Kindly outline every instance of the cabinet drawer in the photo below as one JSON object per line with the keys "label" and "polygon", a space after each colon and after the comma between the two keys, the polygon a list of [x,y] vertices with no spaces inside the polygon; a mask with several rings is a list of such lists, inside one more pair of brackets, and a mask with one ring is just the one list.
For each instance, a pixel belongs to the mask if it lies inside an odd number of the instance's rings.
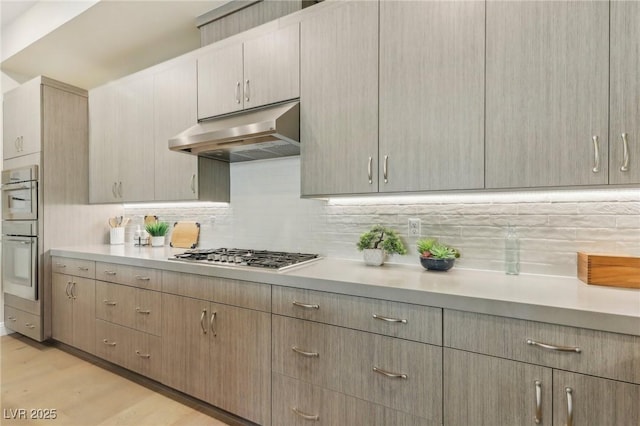
{"label": "cabinet drawer", "polygon": [[38,341],[42,341],[42,330],[41,317],[36,315],[19,310],[6,305],[4,307],[4,321],[5,325],[8,329],[13,330],[26,336]]}
{"label": "cabinet drawer", "polygon": [[111,282],[128,285],[140,288],[159,291],[161,290],[161,273],[159,270],[125,265],[97,262],[96,265],[96,279],[98,280]]}
{"label": "cabinet drawer", "polygon": [[312,421],[318,425],[336,426],[353,425],[382,426],[392,425],[397,426],[424,426],[438,423],[426,423],[424,419],[343,394],[306,383],[278,374],[273,374],[273,424],[281,426],[304,425]]}
{"label": "cabinet drawer", "polygon": [[160,379],[162,369],[161,354],[161,338],[100,320],[96,320],[96,355],[106,360],[156,380]]}
{"label": "cabinet drawer", "polygon": [[438,345],[442,344],[441,328],[442,318],[441,309],[410,304],[301,289],[273,286],[272,296],[273,304],[273,313],[357,329],[390,336]]}
{"label": "cabinet drawer", "polygon": [[[576,372],[636,383],[640,383],[640,337],[614,333],[480,314],[458,311],[444,310],[444,345],[450,347]],[[579,348],[580,352],[567,350],[565,351],[542,347],[541,344],[557,347],[572,348]]]}
{"label": "cabinet drawer", "polygon": [[307,321],[273,315],[273,372],[281,374],[417,416],[434,423],[441,423],[442,395],[442,348],[435,346]]}
{"label": "cabinet drawer", "polygon": [[134,328],[139,331],[159,336],[161,335],[162,322],[161,321],[162,310],[161,293],[154,291],[140,289],[136,289],[135,294],[135,323]]}
{"label": "cabinet drawer", "polygon": [[133,328],[136,320],[135,309],[135,288],[121,285],[96,281],[96,295],[95,302],[96,318],[113,323],[122,325]]}
{"label": "cabinet drawer", "polygon": [[169,271],[162,271],[162,291],[168,293],[221,303],[266,312],[271,312],[271,286],[266,284],[222,278],[180,273]]}
{"label": "cabinet drawer", "polygon": [[96,263],[92,261],[53,256],[52,259],[52,272],[93,279],[96,273]]}

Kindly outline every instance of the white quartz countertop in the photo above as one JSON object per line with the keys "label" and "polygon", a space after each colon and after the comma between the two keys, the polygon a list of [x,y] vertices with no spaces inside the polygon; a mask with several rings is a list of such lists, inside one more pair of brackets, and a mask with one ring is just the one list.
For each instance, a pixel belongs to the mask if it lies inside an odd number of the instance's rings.
{"label": "white quartz countertop", "polygon": [[261,269],[218,266],[169,260],[173,253],[181,253],[185,249],[157,248],[147,247],[97,245],[52,249],[51,255],[161,269],[293,287],[368,297],[538,321],[636,335],[640,336],[640,290],[588,285],[573,277],[565,277],[524,274],[513,276],[498,272],[463,269],[455,267],[447,272],[425,271],[416,258],[416,265],[386,264],[380,267],[366,266],[363,262],[328,258],[280,272]]}

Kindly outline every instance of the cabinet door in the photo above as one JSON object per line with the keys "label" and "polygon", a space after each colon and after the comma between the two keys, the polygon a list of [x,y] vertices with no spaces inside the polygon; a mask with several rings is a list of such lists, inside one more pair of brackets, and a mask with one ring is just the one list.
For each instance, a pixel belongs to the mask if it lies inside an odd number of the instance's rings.
{"label": "cabinet door", "polygon": [[155,146],[154,150],[155,162],[155,200],[161,201],[193,200],[198,198],[197,176],[198,172],[198,157],[168,150],[168,140],[172,137],[197,123],[197,69],[195,59],[191,59],[159,73],[154,76],[154,134]]}
{"label": "cabinet door", "polygon": [[5,94],[3,100],[3,158],[7,159],[37,152],[41,150],[41,89],[40,78],[32,80],[17,88]]}
{"label": "cabinet door", "polygon": [[209,325],[208,320],[209,302],[185,297],[162,294],[162,304],[165,308],[163,313],[162,322],[162,383],[200,399],[206,399],[206,383],[209,377],[209,345]]}
{"label": "cabinet door", "polygon": [[301,23],[301,52],[307,52],[301,55],[300,95],[301,155],[301,195],[321,195],[378,192],[377,166],[378,162],[378,3],[365,1],[348,3],[317,15]]}
{"label": "cabinet door", "polygon": [[73,277],[73,284],[71,292],[73,301],[73,326],[74,346],[89,353],[95,353],[95,281],[87,278]]}
{"label": "cabinet door", "polygon": [[210,373],[207,377],[207,401],[216,406],[262,425],[270,425],[271,417],[271,317],[268,313],[225,305],[211,303],[211,315],[209,319],[211,350],[209,369]]}
{"label": "cabinet door", "polygon": [[116,91],[113,85],[107,85],[91,90],[89,95],[89,198],[91,203],[119,202],[117,190],[120,163],[119,159],[118,138],[116,124]]}
{"label": "cabinet door", "polygon": [[72,277],[67,275],[52,273],[52,336],[54,339],[67,344],[73,344],[73,300],[71,295]]}
{"label": "cabinet door", "polygon": [[557,425],[597,425],[601,426],[634,425],[640,424],[640,385],[621,382],[557,370],[553,370],[553,401],[554,407],[553,422]]}
{"label": "cabinet door", "polygon": [[640,3],[631,1],[612,1],[611,6],[611,33],[610,70],[611,74],[610,113],[610,170],[609,183],[619,184],[640,183],[640,101],[640,81],[637,76],[640,68],[640,18]]}
{"label": "cabinet door", "polygon": [[198,94],[198,119],[203,119],[243,109],[243,54],[242,45],[238,44],[212,51],[198,58],[197,64]]}
{"label": "cabinet door", "polygon": [[300,46],[299,25],[295,24],[258,38],[248,41],[244,43],[244,108],[251,108],[300,97]]}
{"label": "cabinet door", "polygon": [[379,184],[380,192],[484,188],[484,47],[485,19],[484,2],[381,1],[380,6],[380,151]]}
{"label": "cabinet door", "polygon": [[[451,349],[444,348],[444,423],[448,425],[520,425],[531,424],[552,425],[552,370],[548,368]],[[540,422],[534,422],[536,418]]]}
{"label": "cabinet door", "polygon": [[[487,2],[486,79],[486,188],[561,186],[604,184],[608,182],[608,106],[609,1],[511,2]],[[597,136],[599,158],[597,162],[593,138]]]}

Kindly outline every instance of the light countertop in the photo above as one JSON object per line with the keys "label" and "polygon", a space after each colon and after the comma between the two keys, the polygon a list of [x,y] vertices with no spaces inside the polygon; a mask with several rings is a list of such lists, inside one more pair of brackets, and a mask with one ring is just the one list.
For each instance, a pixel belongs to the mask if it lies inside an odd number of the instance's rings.
{"label": "light countertop", "polygon": [[416,265],[386,264],[380,267],[367,266],[361,261],[327,258],[280,272],[261,269],[218,266],[167,260],[173,253],[181,253],[185,249],[157,248],[147,247],[97,245],[52,249],[51,255],[153,268],[271,284],[375,298],[452,309],[630,334],[640,336],[640,290],[588,285],[574,277],[565,277],[524,274],[513,276],[498,272],[454,268],[447,272],[425,271],[416,258]]}

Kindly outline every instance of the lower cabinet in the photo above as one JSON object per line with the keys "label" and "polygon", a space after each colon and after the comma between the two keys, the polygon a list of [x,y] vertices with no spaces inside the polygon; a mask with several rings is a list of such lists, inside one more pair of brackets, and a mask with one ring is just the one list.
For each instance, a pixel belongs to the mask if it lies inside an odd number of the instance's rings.
{"label": "lower cabinet", "polygon": [[162,304],[165,308],[162,324],[163,348],[163,383],[261,425],[271,425],[271,314],[264,312],[163,293]]}
{"label": "lower cabinet", "polygon": [[54,339],[90,353],[95,354],[95,280],[64,274],[52,273],[52,335]]}

